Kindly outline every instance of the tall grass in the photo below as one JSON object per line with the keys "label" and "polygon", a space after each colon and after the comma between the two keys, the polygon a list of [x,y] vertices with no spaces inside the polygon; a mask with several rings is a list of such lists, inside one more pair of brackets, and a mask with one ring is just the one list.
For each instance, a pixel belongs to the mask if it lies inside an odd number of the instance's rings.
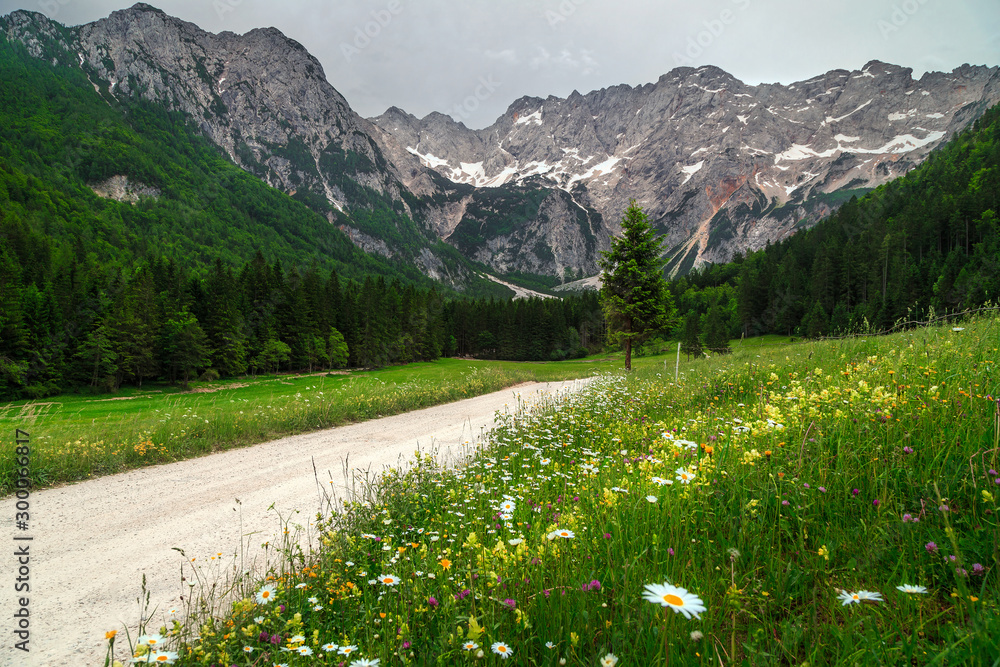
{"label": "tall grass", "polygon": [[[323,549],[314,553],[293,552],[264,581],[244,582],[228,615],[213,618],[191,608],[160,628],[173,648],[162,657],[186,665],[444,665],[484,662],[532,665],[868,665],[994,665],[1000,659],[997,570],[1000,565],[997,368],[1000,321],[994,317],[884,337],[751,350],[690,365],[677,384],[654,365],[626,376],[608,373],[584,391],[534,413],[510,415],[478,453],[451,469],[423,456],[408,470],[385,472],[362,497],[321,516]],[[140,661],[158,654],[140,649]]]}

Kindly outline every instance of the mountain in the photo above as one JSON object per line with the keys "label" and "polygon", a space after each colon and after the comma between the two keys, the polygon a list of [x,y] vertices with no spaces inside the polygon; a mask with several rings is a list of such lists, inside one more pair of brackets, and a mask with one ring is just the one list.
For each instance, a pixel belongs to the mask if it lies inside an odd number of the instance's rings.
{"label": "mountain", "polygon": [[670,282],[676,302],[688,318],[702,317],[703,330],[714,310],[725,325],[727,339],[770,333],[810,336],[862,334],[912,327],[923,321],[960,317],[982,307],[996,309],[995,298],[1000,292],[1000,227],[996,211],[1000,211],[1000,108],[997,104],[907,174],[851,200],[817,225],[758,251],[749,252],[728,263],[708,265]]}
{"label": "mountain", "polygon": [[474,268],[423,224],[428,209],[416,197],[434,191],[434,175],[417,165],[404,181],[395,161],[387,159],[376,139],[382,132],[356,114],[326,79],[321,64],[300,45],[274,29],[257,29],[240,36],[226,31],[216,36],[142,3],[93,23],[67,28],[35,12],[18,11],[0,19],[0,34],[23,44],[31,54],[55,65],[83,70],[95,90],[110,102],[146,101],[185,115],[237,165],[318,212],[363,250],[418,267],[422,273],[460,290],[477,281]]}
{"label": "mountain", "polygon": [[634,197],[667,236],[674,268],[684,272],[703,263],[725,261],[738,252],[759,248],[813,223],[847,199],[897,177],[921,162],[938,144],[962,129],[1000,98],[999,68],[962,66],[950,73],[929,73],[914,81],[910,69],[873,61],[859,71],[836,70],[785,86],[778,84],[746,85],[717,67],[676,68],[652,84],[634,87],[622,85],[564,98],[522,97],[488,128],[474,131],[438,113],[420,120],[395,107],[373,120],[426,164],[454,182],[495,189],[530,183],[567,192],[579,207],[598,212],[607,231],[617,233],[620,213]]}
{"label": "mountain", "polygon": [[818,220],[845,201],[913,168],[940,142],[966,126],[1000,98],[998,68],[963,66],[950,73],[930,73],[915,81],[908,69],[873,61],[857,72],[835,70],[801,83],[748,86],[715,67],[676,68],[653,83],[635,87],[622,85],[565,98],[520,98],[491,127],[474,131],[440,113],[418,119],[395,107],[369,121],[357,115],[326,78],[321,64],[299,44],[272,28],[213,34],[142,3],[90,24],[67,28],[37,13],[18,11],[0,19],[0,32],[51,63],[80,69],[107,100],[144,100],[187,115],[237,165],[320,213],[363,250],[418,267],[423,274],[463,290],[484,267],[522,285],[542,288],[598,273],[597,262],[630,198],[638,200],[666,236],[674,274],[766,245]]}

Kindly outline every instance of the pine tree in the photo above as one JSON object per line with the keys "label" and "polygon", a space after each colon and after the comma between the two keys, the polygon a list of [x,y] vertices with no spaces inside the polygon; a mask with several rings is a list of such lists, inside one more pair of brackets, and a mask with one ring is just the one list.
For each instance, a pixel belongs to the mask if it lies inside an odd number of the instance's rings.
{"label": "pine tree", "polygon": [[689,359],[693,356],[699,356],[702,352],[702,346],[700,340],[700,314],[693,310],[688,312],[684,319],[682,349]]}
{"label": "pine tree", "polygon": [[625,212],[622,222],[622,237],[612,237],[610,251],[604,252],[600,264],[602,275],[601,302],[608,324],[610,340],[624,345],[626,371],[631,370],[632,346],[640,344],[654,334],[668,328],[674,316],[675,309],[663,275],[661,253],[661,238],[656,234],[642,209],[632,200]]}
{"label": "pine tree", "polygon": [[718,302],[714,302],[709,308],[705,324],[705,348],[710,351],[716,354],[727,354],[731,352],[728,333],[722,309]]}

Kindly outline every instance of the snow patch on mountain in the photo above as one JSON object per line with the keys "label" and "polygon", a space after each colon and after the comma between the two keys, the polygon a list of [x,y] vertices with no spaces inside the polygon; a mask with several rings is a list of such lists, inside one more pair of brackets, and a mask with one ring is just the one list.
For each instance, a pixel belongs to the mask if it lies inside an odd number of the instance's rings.
{"label": "snow patch on mountain", "polygon": [[682,181],[681,185],[686,184],[690,180],[692,176],[700,170],[703,166],[705,161],[703,160],[693,165],[681,167],[680,171],[686,175],[684,181]]}
{"label": "snow patch on mountain", "polygon": [[430,153],[424,154],[420,153],[417,148],[407,146],[406,150],[419,158],[424,165],[431,168],[448,165],[448,160],[437,157]]}
{"label": "snow patch on mountain", "polygon": [[522,125],[532,123],[530,124],[540,125],[543,123],[542,118],[542,110],[540,107],[538,110],[526,116],[521,116],[515,121],[515,125]]}

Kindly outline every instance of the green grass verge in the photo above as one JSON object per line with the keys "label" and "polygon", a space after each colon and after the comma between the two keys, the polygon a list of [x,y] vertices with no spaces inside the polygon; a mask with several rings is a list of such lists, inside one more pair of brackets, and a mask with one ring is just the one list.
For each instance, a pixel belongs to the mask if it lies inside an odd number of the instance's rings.
{"label": "green grass verge", "polygon": [[31,479],[35,489],[154,464],[175,461],[285,436],[403,412],[488,393],[528,381],[553,381],[586,376],[598,369],[610,367],[611,361],[585,365],[562,363],[535,364],[443,359],[433,362],[336,375],[268,376],[225,382],[191,384],[192,392],[166,386],[144,391],[128,389],[111,396],[65,395],[41,401],[22,401],[0,405],[0,433],[10,434],[0,444],[0,495],[12,492],[16,477],[13,436],[16,428],[31,434]]}
{"label": "green grass verge", "polygon": [[534,665],[719,665],[996,664],[1000,631],[1000,552],[997,373],[1000,320],[994,317],[884,337],[747,349],[687,365],[677,385],[657,361],[629,375],[607,373],[581,393],[534,415],[509,417],[478,454],[451,471],[425,456],[407,471],[386,471],[361,500],[323,518],[323,551],[307,555],[292,550],[266,581],[244,582],[226,618],[206,618],[190,608],[160,628],[178,665],[371,665],[457,665],[481,662]]}

